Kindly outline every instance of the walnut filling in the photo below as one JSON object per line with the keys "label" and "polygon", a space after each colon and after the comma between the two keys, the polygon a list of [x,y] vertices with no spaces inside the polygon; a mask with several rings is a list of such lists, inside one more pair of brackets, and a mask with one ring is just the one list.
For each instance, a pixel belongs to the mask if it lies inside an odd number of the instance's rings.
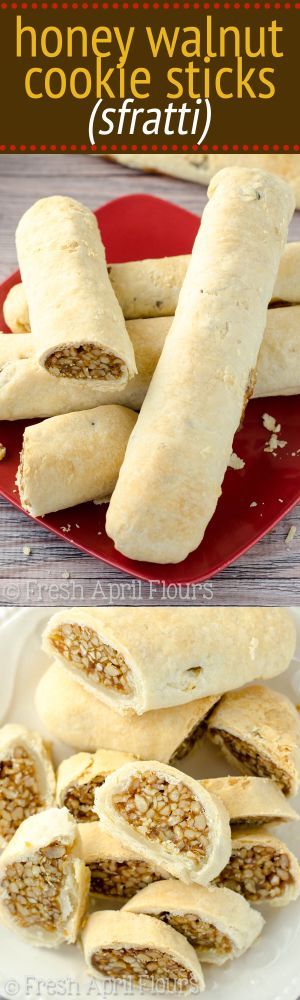
{"label": "walnut filling", "polygon": [[23,820],[43,808],[43,803],[39,788],[34,762],[27,750],[22,746],[15,746],[6,758],[0,761],[0,834],[6,841],[11,838]]}
{"label": "walnut filling", "polygon": [[226,887],[240,893],[251,902],[258,902],[278,897],[286,891],[287,886],[293,884],[293,877],[290,870],[289,856],[265,845],[253,844],[253,846],[247,846],[234,849],[229,862],[216,880],[217,885]]}
{"label": "walnut filling", "polygon": [[204,720],[200,721],[202,722],[196,724],[196,725],[182,742],[176,750],[173,755],[170,762],[171,763],[176,760],[182,759],[195,749],[202,738],[204,731]]}
{"label": "walnut filling", "polygon": [[111,978],[126,980],[130,979],[133,983],[137,984],[142,980],[147,980],[148,989],[151,982],[156,985],[162,984],[165,989],[172,988],[183,990],[193,986],[198,986],[191,971],[183,966],[170,955],[155,948],[148,947],[142,948],[136,947],[124,947],[120,945],[113,948],[105,947],[94,952],[91,959],[91,964],[95,970]]}
{"label": "walnut filling", "polygon": [[57,841],[53,841],[50,845],[35,852],[28,860],[15,862],[7,867],[4,878],[1,884],[1,895],[9,912],[18,922],[22,927],[30,927],[36,925],[49,932],[57,930],[62,920],[61,905],[61,892],[66,872],[69,850]]}
{"label": "walnut filling", "polygon": [[54,648],[66,659],[82,669],[84,674],[97,685],[102,685],[127,696],[132,692],[131,673],[122,655],[110,646],[101,641],[98,635],[93,629],[76,624],[62,624],[50,635],[50,641]]}
{"label": "walnut filling", "polygon": [[211,949],[222,954],[229,954],[232,950],[232,946],[228,937],[220,932],[214,925],[205,921],[193,914],[176,914],[168,912],[163,912],[157,915],[159,919],[170,925],[176,930],[184,935],[187,939],[195,948],[202,949]]}
{"label": "walnut filling", "polygon": [[113,801],[114,805],[118,812],[122,814],[128,823],[151,840],[164,844],[165,849],[174,855],[174,845],[179,853],[184,853],[194,860],[204,860],[207,854],[208,829],[206,817],[200,801],[196,799],[189,787],[182,782],[171,784],[167,779],[149,771],[132,777],[124,791],[115,795]]}
{"label": "walnut filling", "polygon": [[128,899],[134,895],[140,890],[152,882],[160,881],[163,876],[155,871],[144,861],[123,861],[121,862],[110,860],[105,861],[89,863],[89,867],[91,872],[91,893],[106,896],[115,896]]}
{"label": "walnut filling", "polygon": [[236,758],[237,764],[241,766],[246,773],[252,774],[257,776],[270,778],[277,783],[284,794],[291,794],[291,782],[288,774],[265,755],[255,750],[248,742],[237,737],[223,730],[210,728],[210,734],[215,743],[222,749],[229,751],[232,756]]}
{"label": "walnut filling", "polygon": [[281,814],[277,816],[273,814],[267,816],[265,815],[253,815],[245,817],[230,818],[230,825],[235,828],[239,827],[239,826],[252,828],[266,825],[272,823],[276,824],[282,822],[283,818]]}
{"label": "walnut filling", "polygon": [[98,820],[98,817],[93,808],[94,804],[95,789],[101,786],[105,779],[105,775],[99,775],[92,780],[81,785],[75,784],[69,786],[64,795],[62,804],[67,807],[70,812],[78,822],[89,822]]}
{"label": "walnut filling", "polygon": [[76,347],[71,345],[60,348],[48,356],[45,363],[45,367],[51,375],[67,378],[112,381],[118,381],[127,374],[127,368],[124,362],[118,357],[105,351],[95,344],[89,343]]}
{"label": "walnut filling", "polygon": [[286,308],[291,307],[292,303],[285,300],[272,300],[269,304],[269,309],[282,308]]}

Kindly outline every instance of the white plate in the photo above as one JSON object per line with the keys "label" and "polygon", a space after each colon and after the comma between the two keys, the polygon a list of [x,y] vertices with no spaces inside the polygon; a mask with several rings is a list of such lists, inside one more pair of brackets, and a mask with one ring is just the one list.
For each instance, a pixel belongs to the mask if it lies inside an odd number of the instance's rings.
{"label": "white plate", "polygon": [[[261,938],[243,958],[227,963],[221,970],[205,965],[206,1000],[297,1000],[300,995],[300,899],[285,908],[274,910],[265,906],[262,910],[267,921]],[[117,988],[109,982],[104,984],[86,974],[80,948],[66,946],[56,951],[34,949],[23,943],[22,938],[0,928],[0,993],[2,997],[16,997],[21,1000],[33,997],[53,997],[82,998],[115,995],[128,995],[128,989]],[[0,722],[11,720],[39,729],[42,734],[49,736],[41,725],[34,706],[34,690],[48,662],[40,647],[40,634],[51,609],[24,609],[13,616],[9,622],[0,626],[1,652],[0,681]],[[214,749],[204,745],[184,763],[185,770],[197,777],[214,776],[227,773],[226,765]],[[286,673],[280,677],[271,685],[285,693],[295,701],[300,700],[300,610],[293,610],[297,626],[298,636],[297,658]],[[300,836],[298,824],[281,825],[278,832],[296,854],[300,855]],[[70,749],[55,742],[53,748],[56,765],[64,756],[70,755]],[[300,796],[298,796],[298,807],[300,812]]]}

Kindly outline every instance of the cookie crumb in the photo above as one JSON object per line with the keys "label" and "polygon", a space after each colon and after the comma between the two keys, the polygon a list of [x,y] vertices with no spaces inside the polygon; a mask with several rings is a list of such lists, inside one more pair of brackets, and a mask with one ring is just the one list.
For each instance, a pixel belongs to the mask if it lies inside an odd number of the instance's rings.
{"label": "cookie crumb", "polygon": [[62,578],[65,579],[69,579],[70,577],[70,573],[68,571],[64,571],[62,574]]}
{"label": "cookie crumb", "polygon": [[257,507],[257,502],[253,501],[250,505],[250,508]]}
{"label": "cookie crumb", "polygon": [[26,545],[24,545],[22,550],[24,555],[27,556],[29,556],[31,554],[31,550],[30,546]]}
{"label": "cookie crumb", "polygon": [[229,468],[230,468],[234,470],[239,470],[245,467],[245,463],[243,459],[242,459],[237,455],[233,452],[230,459],[229,464]]}
{"label": "cookie crumb", "polygon": [[65,526],[61,526],[61,530],[65,533],[69,533],[71,530],[71,524],[69,524]]}
{"label": "cookie crumb", "polygon": [[262,417],[262,421],[264,428],[270,432],[274,432],[275,434],[280,433],[281,429],[281,424],[277,424],[275,418],[269,414],[268,413],[264,413]]}
{"label": "cookie crumb", "polygon": [[6,456],[6,448],[1,442],[0,444],[0,461],[2,461]]}
{"label": "cookie crumb", "polygon": [[278,439],[276,431],[270,435],[270,437],[264,448],[264,452],[272,454],[276,452],[278,448],[283,448],[287,446],[287,441]]}
{"label": "cookie crumb", "polygon": [[292,525],[285,539],[285,544],[289,545],[294,539],[297,532],[297,527],[294,525]]}

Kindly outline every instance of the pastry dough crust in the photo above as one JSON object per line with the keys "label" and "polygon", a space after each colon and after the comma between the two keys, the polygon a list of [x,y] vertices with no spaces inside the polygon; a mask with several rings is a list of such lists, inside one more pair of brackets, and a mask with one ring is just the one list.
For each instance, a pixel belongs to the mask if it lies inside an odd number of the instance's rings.
{"label": "pastry dough crust", "polygon": [[189,267],[180,294],[177,310],[126,454],[106,517],[106,530],[118,550],[130,558],[163,564],[180,562],[201,543],[207,526],[215,511],[232,450],[233,437],[239,425],[245,403],[252,392],[252,383],[267,317],[267,312],[294,205],[291,189],[281,179],[257,170],[237,168],[218,172],[208,190],[209,202],[205,209]]}
{"label": "pastry dough crust", "polygon": [[[254,685],[240,691],[228,693],[214,710],[208,722],[208,734],[223,752],[229,761],[245,773],[253,773],[253,768],[259,766],[268,771],[268,776],[279,782],[286,794],[295,795],[300,785],[300,720],[296,709],[290,700],[280,693],[260,685]],[[239,744],[236,757],[231,743],[227,744],[223,738],[223,733],[243,742],[254,755],[248,764],[243,755],[241,760],[238,754]],[[254,759],[258,755],[259,760]]]}
{"label": "pastry dough crust", "polygon": [[[163,868],[175,877],[188,884],[192,882],[206,885],[215,878],[229,860],[231,848],[231,838],[228,814],[222,802],[210,794],[199,782],[169,765],[151,761],[142,761],[125,765],[108,777],[103,785],[95,792],[95,810],[99,816],[100,826],[105,832],[122,840],[133,851],[152,864]],[[181,784],[190,791],[194,799],[201,805],[207,826],[205,858],[191,857],[191,853],[184,848],[180,851],[173,841],[167,837],[167,824],[162,815],[162,828],[163,840],[153,839],[147,833],[136,828],[129,821],[117,808],[114,801],[115,797],[126,792],[132,778],[145,778],[149,773],[154,774],[158,780],[166,781],[173,791]],[[184,834],[185,825],[180,818],[178,822]],[[178,806],[173,805],[175,816]]]}
{"label": "pastry dough crust", "polygon": [[[142,950],[152,949],[161,953],[162,957],[173,959],[182,967],[192,974],[194,990],[202,991],[205,987],[201,967],[194,950],[182,935],[152,917],[130,913],[122,910],[118,912],[106,911],[93,913],[88,919],[82,935],[83,950],[85,959],[90,972],[100,978],[108,978],[99,974],[92,961],[94,953],[104,948],[118,949],[127,947]],[[153,990],[153,971],[152,977],[149,981],[148,989]],[[147,989],[147,981],[143,978],[143,989]],[[189,989],[185,990],[179,992],[189,992]]]}
{"label": "pastry dough crust", "polygon": [[[232,854],[231,861],[235,852],[239,850],[244,851],[248,849],[252,850],[256,845],[261,852],[262,858],[264,849],[272,849],[276,855],[288,857],[289,863],[289,870],[291,877],[291,881],[284,882],[284,889],[279,896],[266,895],[258,901],[266,903],[274,907],[282,907],[297,899],[300,894],[300,868],[296,858],[284,842],[275,836],[266,828],[260,830],[247,828],[232,833]],[[226,872],[226,867],[220,877],[216,879],[216,883],[222,885],[224,876]],[[248,868],[248,859],[244,855],[244,864]],[[234,883],[231,875],[229,878],[231,888]],[[245,880],[249,877],[245,872]]]}
{"label": "pastry dough crust", "polygon": [[37,688],[36,695],[36,705],[39,716],[50,733],[58,739],[75,748],[93,752],[105,742],[107,749],[129,752],[135,756],[167,762],[174,756],[191,732],[200,726],[217,700],[217,696],[205,698],[171,709],[165,709],[148,712],[141,716],[121,716],[95,697],[74,680],[70,673],[63,668],[60,663],[55,663],[46,671]]}
{"label": "pastry dough crust", "polygon": [[193,885],[186,886],[175,880],[164,880],[165,881],[150,884],[139,892],[125,904],[124,910],[139,914],[144,913],[158,918],[165,913],[176,916],[192,915],[205,923],[212,926],[229,940],[231,950],[223,952],[213,947],[193,944],[201,962],[206,962],[222,966],[229,958],[236,958],[243,954],[253,943],[262,931],[264,919],[258,912],[253,910],[244,898],[228,889],[222,889],[214,886],[204,887]]}
{"label": "pastry dough crust", "polygon": [[241,153],[227,154],[137,154],[101,154],[107,157],[133,169],[141,169],[147,171],[164,173],[190,181],[206,185],[217,171],[229,166],[241,166],[261,168],[279,175],[291,184],[295,195],[296,207],[300,209],[300,154],[269,154]]}
{"label": "pastry dough crust", "polygon": [[[100,785],[108,775],[128,761],[135,759],[133,755],[124,752],[109,750],[99,749],[93,754],[82,752],[72,756],[62,761],[58,768],[57,775],[56,798],[56,804],[60,807],[66,804],[65,800],[71,787],[75,784],[79,790],[91,782],[98,780]],[[95,821],[97,820],[97,816],[95,812]]]}
{"label": "pastry dough crust", "polygon": [[[27,819],[23,822],[4,851],[0,859],[0,919],[4,925],[18,932],[32,945],[44,947],[56,947],[62,943],[72,943],[76,941],[86,909],[90,880],[90,874],[82,859],[80,840],[75,822],[66,809],[50,808]],[[24,927],[15,916],[10,913],[7,904],[7,894],[3,884],[8,869],[17,863],[33,861],[36,852],[51,845],[54,840],[67,848],[69,853],[67,868],[60,893],[61,921],[56,919],[51,930],[45,930],[39,923]]]}
{"label": "pastry dough crust", "polygon": [[[0,729],[0,764],[10,757],[15,747],[22,747],[27,751],[33,763],[43,809],[53,806],[55,799],[56,780],[51,758],[49,746],[44,742],[38,732],[29,730],[23,726],[18,724],[8,723]],[[0,835],[0,848],[5,847],[7,839]],[[22,789],[19,785],[20,797],[22,797]],[[15,801],[15,805],[18,806],[18,797]],[[1,792],[1,777],[0,779],[0,794]],[[31,811],[35,812],[35,808]]]}
{"label": "pastry dough crust", "polygon": [[22,451],[17,476],[17,483],[22,507],[33,516],[43,516],[47,513],[67,508],[91,500],[107,501],[115,485],[128,440],[136,421],[136,413],[122,406],[107,405],[84,411],[57,416],[25,428]]}
{"label": "pastry dough crust", "polygon": [[266,823],[280,823],[298,820],[300,817],[280,790],[271,779],[267,778],[248,776],[229,776],[202,780],[202,784],[213,794],[221,799],[229,814],[232,827],[243,824],[254,826]]}
{"label": "pastry dough crust", "polygon": [[[58,658],[77,681],[118,712],[131,711],[140,714],[156,708],[165,708],[226,691],[260,677],[269,678],[287,669],[295,650],[296,634],[294,622],[287,611],[277,608],[209,608],[197,607],[113,608],[66,608],[54,614],[48,622],[43,635],[43,647],[49,656]],[[70,660],[72,645],[68,647],[68,658],[63,654],[58,636],[60,627],[71,624],[88,630],[122,656],[129,671],[130,693],[121,692],[114,686],[109,687],[98,681],[97,677],[83,671],[81,661]],[[83,642],[86,647],[86,631]]]}
{"label": "pastry dough crust", "polygon": [[[119,375],[115,375],[112,367],[106,386],[114,388],[117,380],[118,386],[125,384],[136,372],[133,348],[126,329],[123,315],[108,277],[104,249],[95,217],[89,209],[73,199],[60,196],[53,196],[37,201],[23,216],[16,231],[16,242],[20,269],[29,308],[30,322],[36,355],[40,365],[45,366],[55,353],[63,349],[82,349],[91,346],[123,364]],[[92,383],[102,382],[104,376],[99,374]],[[86,378],[86,367],[82,365],[81,378]],[[51,366],[51,373],[60,376],[60,371]]]}

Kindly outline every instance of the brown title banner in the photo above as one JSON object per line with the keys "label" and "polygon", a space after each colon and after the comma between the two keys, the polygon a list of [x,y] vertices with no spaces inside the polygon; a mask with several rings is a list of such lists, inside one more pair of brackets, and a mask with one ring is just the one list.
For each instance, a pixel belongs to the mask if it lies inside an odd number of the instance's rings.
{"label": "brown title banner", "polygon": [[300,3],[215,2],[88,2],[8,2],[0,3],[0,152],[78,152],[121,152],[250,151],[299,152],[300,140],[296,100],[300,90]]}

